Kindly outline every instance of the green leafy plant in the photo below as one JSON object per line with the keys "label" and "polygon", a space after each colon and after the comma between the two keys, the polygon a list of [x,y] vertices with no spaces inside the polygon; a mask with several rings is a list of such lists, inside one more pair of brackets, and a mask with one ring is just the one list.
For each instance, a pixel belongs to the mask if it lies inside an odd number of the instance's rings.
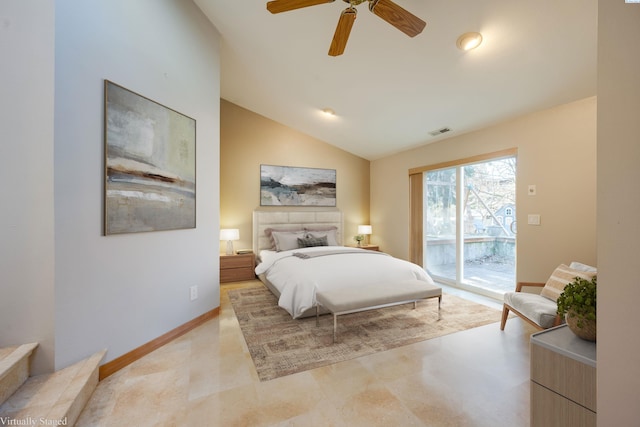
{"label": "green leafy plant", "polygon": [[558,297],[557,304],[557,313],[562,316],[568,313],[568,317],[577,317],[577,327],[582,329],[584,320],[596,320],[597,279],[595,275],[590,281],[584,278],[576,277],[573,282],[566,285],[562,294]]}
{"label": "green leafy plant", "polygon": [[354,236],[354,240],[360,244],[364,239],[364,235],[359,234],[359,235]]}

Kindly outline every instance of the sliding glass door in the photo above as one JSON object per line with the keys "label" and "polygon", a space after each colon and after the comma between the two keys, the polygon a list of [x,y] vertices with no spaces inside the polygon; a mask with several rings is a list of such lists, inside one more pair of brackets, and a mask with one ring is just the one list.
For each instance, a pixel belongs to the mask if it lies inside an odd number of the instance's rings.
{"label": "sliding glass door", "polygon": [[504,292],[513,290],[515,283],[516,214],[515,195],[516,157],[498,159],[428,171],[423,173],[424,205],[424,264],[428,272],[436,279],[457,286],[499,298]]}

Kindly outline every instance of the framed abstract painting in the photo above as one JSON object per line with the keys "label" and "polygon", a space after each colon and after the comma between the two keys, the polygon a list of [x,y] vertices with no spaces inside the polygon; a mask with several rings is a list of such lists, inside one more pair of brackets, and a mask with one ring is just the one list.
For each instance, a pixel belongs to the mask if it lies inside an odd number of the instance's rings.
{"label": "framed abstract painting", "polygon": [[196,121],[184,115],[105,79],[104,138],[105,142],[104,235],[153,231],[196,228]]}
{"label": "framed abstract painting", "polygon": [[261,165],[260,174],[260,206],[336,206],[336,169],[307,168],[283,166]]}

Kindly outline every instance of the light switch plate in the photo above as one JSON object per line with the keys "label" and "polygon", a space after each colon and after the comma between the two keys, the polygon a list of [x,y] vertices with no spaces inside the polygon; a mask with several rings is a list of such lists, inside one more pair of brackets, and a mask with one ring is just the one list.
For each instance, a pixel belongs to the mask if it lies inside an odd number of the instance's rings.
{"label": "light switch plate", "polygon": [[540,225],[540,215],[538,214],[529,214],[528,217],[528,225]]}
{"label": "light switch plate", "polygon": [[531,196],[535,196],[537,192],[536,185],[529,185],[528,188],[528,195]]}

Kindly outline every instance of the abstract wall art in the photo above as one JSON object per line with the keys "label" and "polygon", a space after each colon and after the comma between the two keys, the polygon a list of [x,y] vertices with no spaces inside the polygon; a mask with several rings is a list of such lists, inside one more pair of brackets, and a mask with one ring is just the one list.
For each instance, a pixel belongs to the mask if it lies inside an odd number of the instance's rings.
{"label": "abstract wall art", "polygon": [[105,142],[104,235],[195,228],[196,222],[196,121],[189,117],[105,79],[104,138]]}
{"label": "abstract wall art", "polygon": [[283,166],[261,165],[260,176],[260,190],[261,206],[336,206],[336,169],[307,168]]}

